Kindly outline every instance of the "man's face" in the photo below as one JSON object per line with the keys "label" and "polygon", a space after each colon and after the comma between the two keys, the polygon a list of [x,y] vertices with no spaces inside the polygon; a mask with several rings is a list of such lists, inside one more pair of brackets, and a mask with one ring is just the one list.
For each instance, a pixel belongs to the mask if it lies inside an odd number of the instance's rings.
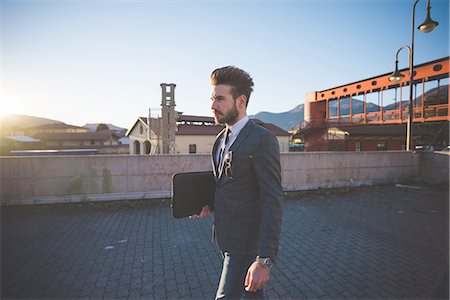
{"label": "man's face", "polygon": [[218,85],[213,85],[212,88],[211,100],[212,102],[211,109],[213,113],[216,124],[224,124],[233,125],[238,120],[239,112],[236,103],[231,92],[232,87],[230,85],[220,84]]}

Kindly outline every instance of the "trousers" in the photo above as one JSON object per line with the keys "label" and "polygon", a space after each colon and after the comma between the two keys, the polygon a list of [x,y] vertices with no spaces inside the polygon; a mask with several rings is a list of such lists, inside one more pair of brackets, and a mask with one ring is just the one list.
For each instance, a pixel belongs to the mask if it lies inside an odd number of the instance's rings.
{"label": "trousers", "polygon": [[249,268],[256,258],[256,254],[250,255],[234,255],[224,251],[223,256],[224,258],[222,271],[216,295],[216,300],[221,299],[267,299],[264,289],[261,289],[255,292],[249,292],[245,291],[245,278]]}

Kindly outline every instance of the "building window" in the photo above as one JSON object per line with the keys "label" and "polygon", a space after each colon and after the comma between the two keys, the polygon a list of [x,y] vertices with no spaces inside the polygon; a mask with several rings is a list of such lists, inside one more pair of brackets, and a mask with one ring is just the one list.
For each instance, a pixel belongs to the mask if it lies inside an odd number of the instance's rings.
{"label": "building window", "polygon": [[190,144],[189,147],[189,154],[193,154],[197,153],[196,146],[196,144]]}
{"label": "building window", "polygon": [[361,141],[356,141],[355,144],[355,150],[356,152],[360,152],[361,150]]}
{"label": "building window", "polygon": [[134,141],[134,154],[140,154],[140,145],[139,141]]}
{"label": "building window", "polygon": [[339,99],[340,103],[340,116],[347,116],[351,114],[350,101],[350,97],[348,96],[344,96],[346,97],[342,97]]}
{"label": "building window", "polygon": [[95,145],[95,140],[90,140],[90,145]]}
{"label": "building window", "polygon": [[448,91],[449,81],[448,77],[443,79],[426,82],[425,87],[425,103],[427,106],[432,105],[448,104]]}
{"label": "building window", "polygon": [[338,103],[337,99],[332,99],[328,101],[328,113],[330,118],[333,117],[337,117],[338,115]]}
{"label": "building window", "polygon": [[151,143],[149,141],[145,141],[144,146],[144,153],[146,154],[150,154],[151,152]]}
{"label": "building window", "polygon": [[369,112],[378,112],[380,108],[380,103],[381,101],[380,96],[380,92],[376,91],[378,92],[367,93],[366,96],[366,111]]}
{"label": "building window", "polygon": [[387,150],[387,142],[383,140],[384,141],[378,141],[376,147],[377,150]]}
{"label": "building window", "polygon": [[382,91],[383,105],[383,110],[384,112],[398,109],[399,107],[398,99],[399,95],[399,89],[396,87],[394,88]]}

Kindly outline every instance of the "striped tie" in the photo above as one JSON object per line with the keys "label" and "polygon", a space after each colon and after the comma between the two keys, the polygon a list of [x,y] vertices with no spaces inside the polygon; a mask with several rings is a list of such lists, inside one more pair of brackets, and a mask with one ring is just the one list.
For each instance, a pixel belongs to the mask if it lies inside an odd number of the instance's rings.
{"label": "striped tie", "polygon": [[218,165],[219,173],[221,173],[223,168],[225,157],[225,150],[231,134],[231,129],[230,131],[227,127],[225,134],[225,138],[220,151],[219,157],[219,161]]}

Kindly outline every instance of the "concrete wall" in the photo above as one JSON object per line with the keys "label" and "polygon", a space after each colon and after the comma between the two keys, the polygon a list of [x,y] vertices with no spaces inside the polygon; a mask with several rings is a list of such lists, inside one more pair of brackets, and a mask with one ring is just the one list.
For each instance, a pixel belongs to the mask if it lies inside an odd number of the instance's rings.
{"label": "concrete wall", "polygon": [[442,184],[449,183],[449,169],[450,157],[449,153],[441,152],[422,152],[420,159],[420,176],[422,180],[428,183],[437,184]]}
{"label": "concrete wall", "polygon": [[277,136],[278,144],[279,142],[280,152],[282,153],[287,152],[285,153],[289,152],[289,136]]}
{"label": "concrete wall", "polygon": [[[0,196],[2,205],[65,202],[157,198],[170,197],[172,175],[177,172],[202,171],[211,169],[209,155],[115,155],[109,156],[95,155],[91,156],[22,157],[0,157]],[[382,152],[329,152],[285,153],[281,154],[283,188],[288,191],[355,186],[406,181],[419,176],[419,154],[397,151],[384,151]]]}
{"label": "concrete wall", "polygon": [[379,151],[375,152],[310,152],[282,154],[282,166],[283,188],[288,191],[316,189],[321,188],[334,188],[391,183],[411,180],[419,176],[419,155],[402,151]]}

